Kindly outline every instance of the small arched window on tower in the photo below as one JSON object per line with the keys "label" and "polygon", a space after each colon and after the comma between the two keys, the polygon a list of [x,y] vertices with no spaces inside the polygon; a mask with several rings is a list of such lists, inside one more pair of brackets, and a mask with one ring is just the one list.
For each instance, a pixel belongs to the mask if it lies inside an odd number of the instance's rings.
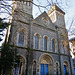
{"label": "small arched window on tower", "polygon": [[36,61],[34,61],[33,64],[33,75],[36,75]]}
{"label": "small arched window on tower", "polygon": [[48,44],[48,37],[46,35],[44,38],[44,50],[47,50]]}
{"label": "small arched window on tower", "polygon": [[39,49],[39,34],[36,34],[35,37],[35,49]]}
{"label": "small arched window on tower", "polygon": [[59,66],[57,62],[56,64],[56,75],[58,75],[59,70]]}
{"label": "small arched window on tower", "polygon": [[52,39],[52,51],[55,52],[55,39]]}
{"label": "small arched window on tower", "polygon": [[19,33],[18,44],[18,46],[23,46],[24,40],[24,33],[25,32],[21,31]]}

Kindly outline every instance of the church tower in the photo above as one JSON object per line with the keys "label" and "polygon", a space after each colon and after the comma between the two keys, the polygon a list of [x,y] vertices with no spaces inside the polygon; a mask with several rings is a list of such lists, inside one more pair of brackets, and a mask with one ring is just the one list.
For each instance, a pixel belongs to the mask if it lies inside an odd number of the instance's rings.
{"label": "church tower", "polygon": [[64,17],[65,13],[55,4],[53,4],[53,5],[49,12],[48,13],[48,14],[50,18],[54,24],[56,26],[60,27],[65,28],[65,22]]}
{"label": "church tower", "polygon": [[[65,26],[65,19],[64,19],[65,13],[56,4],[54,4],[48,13],[48,14],[52,22],[52,21],[56,28],[56,31],[57,31],[58,51],[59,51],[59,54],[64,54],[64,55],[68,55],[69,54],[70,55],[70,53],[69,53],[69,45],[68,45],[68,33],[66,29],[66,26]],[[65,57],[63,57],[62,55],[61,56],[59,55],[59,59],[60,61],[59,62],[60,62],[60,67],[62,67],[62,65],[63,63],[62,63],[63,59],[65,59]],[[70,67],[72,68],[72,70],[70,70],[71,74],[74,72],[72,71],[74,69],[71,67],[73,65],[71,64],[72,63],[71,57],[69,56],[67,57],[69,59],[70,62],[69,62],[70,63]],[[61,73],[64,73],[63,69],[62,68],[60,68],[60,71]],[[66,68],[64,67],[64,68]],[[65,63],[65,62],[64,62]],[[71,62],[71,63],[70,63]],[[62,75],[63,75],[63,74]]]}
{"label": "church tower", "polygon": [[27,52],[28,52],[26,48],[28,48],[30,44],[29,41],[30,41],[30,37],[31,31],[30,33],[32,21],[33,18],[32,13],[32,1],[34,0],[13,0],[12,14],[10,20],[8,21],[12,24],[10,25],[9,26],[7,30],[5,41],[7,44],[7,41],[10,45],[14,45],[15,49],[16,47],[18,51],[18,53],[21,57],[21,59],[20,63],[21,67],[19,67],[20,69],[20,74],[23,75],[27,74],[28,75],[27,73],[30,73],[28,71],[30,70],[28,69],[32,69],[30,68],[28,68],[28,64],[31,62],[29,60],[29,63],[25,63],[28,62],[28,61],[30,57],[30,55],[28,59],[28,55]]}
{"label": "church tower", "polygon": [[[33,0],[13,0],[12,17],[11,15],[12,19],[11,22],[11,26],[8,28],[7,33],[6,42],[8,42],[12,44],[14,44],[18,46],[19,44],[19,46],[28,47],[29,34],[31,22],[32,18],[33,18],[32,13],[32,4]],[[18,41],[21,40],[20,43],[20,45]]]}
{"label": "church tower", "polygon": [[[31,16],[32,18],[32,4],[33,0],[13,0],[13,9],[12,13],[14,14],[14,18],[17,17],[18,20],[20,20],[28,22],[28,21],[30,18]],[[25,20],[25,18],[26,18],[26,19]],[[16,15],[16,16],[15,16],[15,15]]]}
{"label": "church tower", "polygon": [[33,0],[13,0],[13,6],[15,10],[16,10],[16,9],[20,11],[24,11],[25,13],[32,14],[32,4]]}
{"label": "church tower", "polygon": [[[59,48],[61,51],[59,52],[63,53],[68,52],[66,51],[64,52],[63,47],[64,46],[63,43],[64,39],[66,42],[68,40],[68,36],[67,38],[68,34],[65,26],[65,21],[64,17],[65,13],[55,4],[53,4],[53,5],[49,12],[48,13],[49,16],[54,25],[56,26],[58,35],[59,43]],[[62,44],[62,49],[61,47]],[[65,47],[65,49],[66,49],[66,48]]]}

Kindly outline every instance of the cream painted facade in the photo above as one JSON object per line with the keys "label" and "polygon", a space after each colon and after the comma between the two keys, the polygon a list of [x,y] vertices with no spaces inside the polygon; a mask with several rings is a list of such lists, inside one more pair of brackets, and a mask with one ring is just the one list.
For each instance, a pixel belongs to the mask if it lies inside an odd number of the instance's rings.
{"label": "cream painted facade", "polygon": [[[6,41],[7,43],[8,41],[11,45],[13,44],[15,45],[18,51],[18,52],[22,58],[21,59],[22,63],[21,70],[21,74],[24,75],[25,75],[27,71],[28,75],[46,75],[48,72],[48,75],[65,75],[64,66],[66,66],[66,73],[70,74],[68,75],[73,75],[73,68],[72,59],[70,54],[69,51],[68,53],[69,49],[67,46],[63,46],[63,42],[64,40],[68,40],[68,36],[67,31],[65,27],[65,23],[64,18],[65,13],[56,5],[54,4],[50,10],[49,13],[44,12],[40,15],[37,18],[33,19],[32,14],[32,6],[33,4],[29,1],[33,1],[32,0],[28,0],[28,2],[22,1],[14,1],[14,11],[12,11],[13,15],[12,14],[13,19],[12,17],[12,23],[10,28],[8,28],[7,34]],[[36,42],[36,38],[38,38],[38,45]],[[21,40],[19,40],[20,36],[21,38],[22,36]],[[64,35],[66,34],[66,36],[62,36]],[[8,33],[9,32],[10,30],[10,33]],[[19,42],[19,41],[20,41],[20,45]],[[47,46],[44,45],[46,44]],[[20,35],[21,33],[21,36]],[[37,46],[39,47],[36,47]]]}

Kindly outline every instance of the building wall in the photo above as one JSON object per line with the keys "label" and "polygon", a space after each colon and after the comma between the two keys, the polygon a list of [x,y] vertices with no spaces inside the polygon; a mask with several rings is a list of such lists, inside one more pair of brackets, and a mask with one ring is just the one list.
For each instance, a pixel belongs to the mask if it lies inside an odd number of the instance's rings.
{"label": "building wall", "polygon": [[32,29],[33,35],[32,33],[33,37],[33,40],[32,38],[33,42],[33,49],[34,47],[34,40],[35,42],[34,37],[35,37],[34,34],[39,34],[40,36],[40,49],[38,49],[43,51],[44,45],[44,36],[47,36],[48,38],[48,51],[51,51],[52,53],[52,39],[55,39],[56,41],[56,51],[54,52],[58,52],[58,47],[57,46],[58,42],[57,44],[57,38],[56,31],[53,31],[46,28],[41,27],[37,25],[33,25]]}
{"label": "building wall", "polygon": [[[24,64],[22,65],[24,69],[24,75],[26,72],[26,68],[28,68],[28,75],[33,75],[33,62],[36,61],[36,75],[40,75],[41,74],[40,70],[41,72],[41,66],[39,66],[43,63],[42,62],[46,64],[47,64],[51,65],[49,64],[53,65],[49,67],[52,67],[48,69],[52,72],[49,72],[53,75],[56,75],[56,63],[58,63],[58,74],[60,75],[62,72],[62,75],[64,75],[64,64],[67,64],[67,70],[69,73],[69,75],[71,75],[71,69],[73,69],[72,65],[71,58],[69,54],[70,53],[64,53],[62,44],[62,41],[67,40],[68,40],[67,36],[69,36],[67,35],[65,36],[67,37],[62,36],[63,35],[66,33],[67,34],[67,32],[65,28],[64,21],[64,16],[62,19],[62,16],[61,16],[56,13],[56,27],[54,23],[52,23],[50,19],[46,13],[42,13],[44,14],[37,17],[39,18],[33,19],[32,16],[29,15],[29,13],[31,14],[32,7],[30,11],[29,9],[29,12],[25,13],[22,13],[23,15],[20,16],[17,11],[15,14],[14,12],[14,16],[12,17],[14,17],[12,21],[11,29],[9,37],[9,42],[10,44],[14,44],[17,48],[19,54],[24,58],[25,62],[21,62]],[[24,33],[24,41],[23,46],[18,46],[18,44],[19,32],[21,31],[25,32]],[[40,38],[39,49],[36,50],[35,47],[35,43],[34,45],[35,39],[35,34],[39,34]],[[44,36],[47,36],[48,38],[48,48],[46,52],[44,49]],[[55,52],[53,52],[52,47],[52,39],[55,39]],[[44,17],[48,19],[48,22],[46,23],[44,23],[44,20],[43,22],[41,18]],[[65,52],[67,52],[67,49],[69,48],[65,47],[67,48],[63,48],[66,50]],[[28,10],[26,7],[25,10]],[[17,19],[18,21],[18,22],[16,21]],[[57,17],[58,15],[58,19]],[[24,15],[24,18],[23,16]]]}

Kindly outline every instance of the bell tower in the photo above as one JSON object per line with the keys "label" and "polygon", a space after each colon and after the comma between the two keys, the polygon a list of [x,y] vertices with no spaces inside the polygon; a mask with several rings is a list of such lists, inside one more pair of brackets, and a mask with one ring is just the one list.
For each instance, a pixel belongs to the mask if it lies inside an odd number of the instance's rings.
{"label": "bell tower", "polygon": [[32,4],[33,0],[13,0],[13,10],[12,8],[13,17],[14,21],[15,19],[21,21],[28,23],[29,23],[30,18],[32,18]]}
{"label": "bell tower", "polygon": [[13,0],[13,8],[14,6],[15,10],[19,10],[22,11],[23,9],[24,12],[29,14],[32,15],[32,1],[34,0]]}
{"label": "bell tower", "polygon": [[64,17],[65,13],[55,4],[53,4],[53,5],[48,13],[48,14],[54,25],[62,28],[65,28],[65,22]]}
{"label": "bell tower", "polygon": [[[52,22],[55,26],[57,30],[57,34],[59,45],[59,49],[61,53],[65,53],[66,52],[67,54],[67,51],[63,52],[65,51],[62,49],[64,44],[62,43],[67,40],[68,40],[68,36],[67,38],[68,34],[65,26],[65,18],[64,17],[65,13],[55,4],[53,4],[53,5],[48,13],[49,16]],[[67,47],[64,49],[67,50]],[[62,47],[62,48],[61,49],[61,47]]]}
{"label": "bell tower", "polygon": [[[32,7],[33,3],[32,5],[33,0],[12,0],[13,2],[12,13],[12,17],[11,15],[12,19],[10,20],[11,22],[11,24],[9,28],[8,29],[7,33],[6,42],[8,42],[12,44],[13,43],[16,45],[18,45],[18,42],[19,38],[18,38],[20,34],[20,31],[24,32],[24,41],[23,46],[26,47],[27,47],[28,43],[27,44],[29,36],[29,31],[31,23],[32,18],[33,20],[32,11]],[[10,40],[9,41],[9,39],[10,39]],[[15,42],[15,40],[16,40],[16,41]]]}

